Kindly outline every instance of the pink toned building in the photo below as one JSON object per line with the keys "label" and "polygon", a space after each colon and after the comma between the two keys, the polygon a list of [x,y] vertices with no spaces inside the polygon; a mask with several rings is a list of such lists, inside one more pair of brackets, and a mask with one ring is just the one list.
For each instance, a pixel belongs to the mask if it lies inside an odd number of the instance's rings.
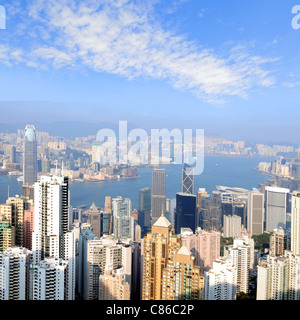
{"label": "pink toned building", "polygon": [[220,240],[221,234],[216,231],[206,231],[198,228],[195,234],[186,230],[181,233],[182,245],[186,246],[195,256],[195,261],[197,266],[200,266],[202,272],[207,271],[213,267],[213,262],[220,258]]}
{"label": "pink toned building", "polygon": [[34,205],[31,205],[28,210],[25,210],[24,213],[24,247],[30,250],[32,250],[32,233],[34,230]]}

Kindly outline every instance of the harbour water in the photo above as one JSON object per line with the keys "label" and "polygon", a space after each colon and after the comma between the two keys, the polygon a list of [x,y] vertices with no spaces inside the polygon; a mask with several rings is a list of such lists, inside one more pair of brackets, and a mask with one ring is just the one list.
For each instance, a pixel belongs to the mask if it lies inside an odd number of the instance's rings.
{"label": "harbour water", "polygon": [[[204,171],[201,175],[195,176],[194,187],[194,193],[200,188],[205,188],[209,194],[216,189],[216,185],[245,188],[251,190],[258,187],[259,184],[267,181],[268,177],[253,169],[257,166],[259,162],[270,162],[274,158],[263,158],[259,157],[248,158],[230,157],[206,156],[204,164],[205,166]],[[138,209],[139,190],[143,188],[152,186],[152,168],[146,167],[142,167],[138,169],[138,174],[142,177],[135,179],[106,181],[102,182],[74,182],[70,183],[70,198],[71,206],[75,207],[84,206],[90,206],[94,201],[97,207],[104,207],[105,196],[129,198],[132,200],[132,207]],[[162,167],[167,169],[167,198],[175,198],[177,192],[181,192],[182,176],[182,165],[168,165]],[[21,195],[22,191],[22,184],[17,181],[18,176],[14,176],[0,175],[0,203],[5,203],[8,196]]]}

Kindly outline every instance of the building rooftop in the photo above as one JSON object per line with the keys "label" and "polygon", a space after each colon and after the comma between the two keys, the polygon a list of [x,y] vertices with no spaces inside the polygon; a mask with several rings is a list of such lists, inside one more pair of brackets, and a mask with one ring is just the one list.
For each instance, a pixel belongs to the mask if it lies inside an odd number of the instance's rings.
{"label": "building rooftop", "polygon": [[176,253],[179,255],[186,255],[190,256],[192,253],[190,251],[186,246],[182,246],[178,252]]}
{"label": "building rooftop", "polygon": [[167,217],[161,216],[155,223],[153,226],[159,227],[163,227],[168,228],[171,226],[171,222],[167,220],[169,219],[165,218]]}

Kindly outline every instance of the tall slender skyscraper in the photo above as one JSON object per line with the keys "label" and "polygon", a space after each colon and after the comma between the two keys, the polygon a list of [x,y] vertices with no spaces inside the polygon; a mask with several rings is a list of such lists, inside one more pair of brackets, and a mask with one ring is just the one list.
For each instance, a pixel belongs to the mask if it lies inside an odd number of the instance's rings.
{"label": "tall slender skyscraper", "polygon": [[75,236],[74,232],[70,231],[69,216],[69,201],[68,178],[61,176],[42,176],[40,180],[34,184],[35,191],[34,229],[32,236],[32,244],[33,258],[35,263],[39,263],[44,260],[51,257],[62,259],[68,262],[67,267],[68,278],[66,280],[68,283],[66,294],[66,300],[73,300],[75,296]]}
{"label": "tall slender skyscraper", "polygon": [[36,133],[35,129],[33,125],[27,125],[25,129],[24,136],[24,144],[23,167],[23,184],[26,185],[33,185],[37,180],[37,148]]}
{"label": "tall slender skyscraper", "polygon": [[183,193],[192,194],[194,193],[194,169],[189,164],[185,163],[184,162],[183,169],[182,175],[183,173],[182,180],[182,191]]}
{"label": "tall slender skyscraper", "polygon": [[291,250],[294,254],[299,255],[300,255],[300,191],[295,191],[292,195],[292,202],[291,207],[292,205],[291,220]]}
{"label": "tall slender skyscraper", "polygon": [[152,225],[161,217],[162,213],[165,214],[166,210],[166,170],[164,169],[155,169],[153,170],[152,179]]}

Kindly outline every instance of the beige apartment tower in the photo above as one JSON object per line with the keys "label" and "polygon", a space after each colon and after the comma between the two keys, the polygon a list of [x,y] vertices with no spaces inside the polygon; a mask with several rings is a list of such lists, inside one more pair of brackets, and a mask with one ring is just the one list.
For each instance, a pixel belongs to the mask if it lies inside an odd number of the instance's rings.
{"label": "beige apartment tower", "polygon": [[142,242],[142,268],[143,266],[142,275],[142,300],[162,300],[162,280],[163,270],[167,267],[168,261],[174,259],[174,252],[177,252],[181,248],[180,239],[175,235],[171,223],[163,216],[161,216],[152,227],[152,232],[146,235]]}
{"label": "beige apartment tower", "polygon": [[99,276],[99,300],[130,300],[130,284],[126,280],[126,275],[124,271],[124,268],[120,268],[115,270],[113,269],[113,265],[107,265],[104,274]]}
{"label": "beige apartment tower", "polygon": [[142,242],[142,300],[204,300],[204,275],[201,274],[199,267],[195,267],[195,258],[186,246],[181,246],[181,242],[180,235],[176,235],[170,222],[162,215],[152,227],[152,232],[146,235]]}

